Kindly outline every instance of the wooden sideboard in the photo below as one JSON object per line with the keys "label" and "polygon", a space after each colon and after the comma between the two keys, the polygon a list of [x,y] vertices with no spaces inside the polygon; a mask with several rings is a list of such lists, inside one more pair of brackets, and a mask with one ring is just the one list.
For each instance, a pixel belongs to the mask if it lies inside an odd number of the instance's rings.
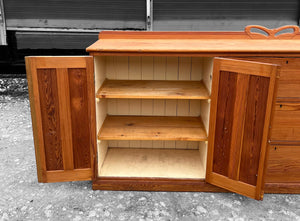
{"label": "wooden sideboard", "polygon": [[[244,32],[154,32],[104,31],[99,34],[99,40],[86,49],[90,56],[74,57],[26,57],[26,66],[29,89],[38,178],[38,182],[56,182],[86,180],[93,180],[93,189],[114,190],[187,191],[231,191],[257,199],[263,199],[263,193],[300,193],[300,35],[298,26],[287,26],[272,30],[259,26],[247,26]],[[265,31],[264,35],[254,31],[256,28]],[[288,29],[293,32],[281,34]]]}

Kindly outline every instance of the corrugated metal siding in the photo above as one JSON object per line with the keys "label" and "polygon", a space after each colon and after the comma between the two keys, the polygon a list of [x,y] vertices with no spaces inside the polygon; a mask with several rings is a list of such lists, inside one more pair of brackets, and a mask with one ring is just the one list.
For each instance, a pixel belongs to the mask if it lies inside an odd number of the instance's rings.
{"label": "corrugated metal siding", "polygon": [[93,43],[98,39],[98,33],[67,33],[35,32],[16,32],[17,49],[81,49],[83,50]]}
{"label": "corrugated metal siding", "polygon": [[185,1],[181,0],[154,0],[153,5],[154,20],[153,29],[156,30],[209,30],[214,31],[216,30],[239,31],[243,30],[246,25],[256,24],[265,26],[271,28],[275,28],[283,25],[292,24],[298,24],[299,14],[299,0],[264,0],[266,1],[258,0],[223,0],[212,0],[208,1],[190,0]]}
{"label": "corrugated metal siding", "polygon": [[146,5],[145,0],[132,0],[128,1],[120,0],[53,0],[44,1],[40,0],[5,0],[4,5],[5,9],[7,26],[9,29],[17,27],[28,28],[34,27],[47,28],[64,28],[87,29],[145,29]]}
{"label": "corrugated metal siding", "polygon": [[2,0],[0,0],[0,45],[7,45],[6,37],[6,33],[5,20],[3,9],[3,4]]}

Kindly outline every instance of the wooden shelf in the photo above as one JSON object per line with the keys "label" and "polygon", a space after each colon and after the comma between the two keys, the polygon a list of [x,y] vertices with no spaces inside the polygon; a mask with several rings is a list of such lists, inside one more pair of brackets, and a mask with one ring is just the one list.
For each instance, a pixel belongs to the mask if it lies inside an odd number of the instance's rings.
{"label": "wooden shelf", "polygon": [[103,164],[99,172],[99,176],[112,177],[153,177],[176,178],[205,178],[205,171],[202,164],[199,150],[186,150],[164,149],[143,149],[121,148],[109,148]]}
{"label": "wooden shelf", "polygon": [[209,99],[210,97],[208,92],[202,81],[171,81],[163,80],[165,81],[151,80],[106,80],[98,91],[96,95],[97,98],[132,98],[155,99]]}
{"label": "wooden shelf", "polygon": [[176,117],[162,116],[164,117],[156,116],[107,116],[98,134],[98,139],[103,140],[172,140],[195,141],[207,141],[207,134],[204,128],[204,126],[200,117]]}

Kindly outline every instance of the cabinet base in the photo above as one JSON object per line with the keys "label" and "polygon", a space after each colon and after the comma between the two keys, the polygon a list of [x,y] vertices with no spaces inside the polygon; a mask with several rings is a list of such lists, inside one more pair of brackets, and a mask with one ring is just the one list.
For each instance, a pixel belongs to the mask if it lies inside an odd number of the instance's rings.
{"label": "cabinet base", "polygon": [[160,178],[131,178],[109,177],[99,177],[93,181],[93,190],[117,190],[124,191],[128,190],[133,191],[175,191],[182,192],[186,191],[195,192],[228,192],[228,191],[205,182],[205,179],[182,179]]}
{"label": "cabinet base", "polygon": [[279,193],[296,194],[300,194],[300,183],[266,183],[265,186],[265,193]]}
{"label": "cabinet base", "polygon": [[[132,178],[110,177],[97,177],[93,182],[92,190],[103,190],[126,191],[162,191],[195,192],[228,192],[227,190],[217,187],[208,183],[203,179],[179,179],[157,178]],[[300,194],[300,183],[265,183],[265,193],[279,193]]]}

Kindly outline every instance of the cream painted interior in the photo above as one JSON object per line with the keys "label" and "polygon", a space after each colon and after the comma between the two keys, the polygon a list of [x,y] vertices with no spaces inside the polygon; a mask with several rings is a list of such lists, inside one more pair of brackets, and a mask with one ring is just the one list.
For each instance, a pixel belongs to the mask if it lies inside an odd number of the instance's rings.
{"label": "cream painted interior", "polygon": [[[207,142],[183,141],[97,141],[98,156],[98,176],[144,177],[159,177],[182,178],[204,178],[206,165]],[[108,57],[95,56],[95,92],[99,89],[105,79],[132,80],[202,80],[210,93],[211,90],[213,58],[205,57],[156,57],[146,56],[142,57],[130,56],[106,56]],[[107,99],[96,99],[96,107],[97,131],[99,131],[104,120],[107,114],[112,115],[130,115],[153,116],[201,116],[205,127],[208,133],[210,104],[210,100],[179,100],[157,99]]]}

